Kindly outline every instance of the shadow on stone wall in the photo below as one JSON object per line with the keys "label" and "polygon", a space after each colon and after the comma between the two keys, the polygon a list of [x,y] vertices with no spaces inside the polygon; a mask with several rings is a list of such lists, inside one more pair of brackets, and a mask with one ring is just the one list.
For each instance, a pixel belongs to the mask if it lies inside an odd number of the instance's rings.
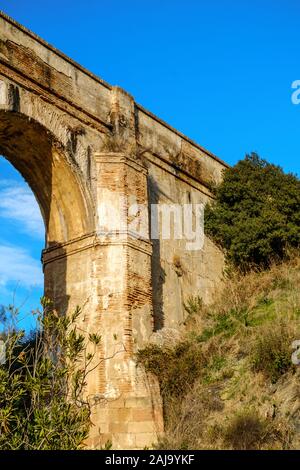
{"label": "shadow on stone wall", "polygon": [[[161,330],[164,326],[163,295],[163,285],[165,282],[166,274],[161,263],[161,243],[159,239],[152,239],[153,249],[151,268],[152,274],[152,294],[154,318],[154,331]],[[152,176],[148,176],[148,195],[149,207],[150,235],[151,233],[151,204],[159,204],[160,200],[160,190],[156,182]]]}

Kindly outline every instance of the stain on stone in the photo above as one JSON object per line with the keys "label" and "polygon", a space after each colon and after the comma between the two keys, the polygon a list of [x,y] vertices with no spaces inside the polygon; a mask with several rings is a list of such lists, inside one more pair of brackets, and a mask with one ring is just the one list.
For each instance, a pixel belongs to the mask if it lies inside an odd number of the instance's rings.
{"label": "stain on stone", "polygon": [[139,140],[139,113],[138,108],[135,103],[134,106],[134,121],[135,135],[138,142]]}
{"label": "stain on stone", "polygon": [[20,110],[20,97],[19,88],[16,86],[12,84],[10,84],[8,88],[8,99],[10,111],[11,110],[15,112],[19,112]]}
{"label": "stain on stone", "polygon": [[69,129],[68,133],[69,135],[67,143],[67,149],[70,155],[74,158],[77,150],[78,144],[78,136],[83,135],[85,134],[85,130],[83,128],[79,127],[74,129],[69,128]]}
{"label": "stain on stone", "polygon": [[45,66],[43,70],[44,74],[45,83],[50,87],[48,88],[51,88],[52,78],[52,72],[50,68],[50,67]]}
{"label": "stain on stone", "polygon": [[74,155],[76,153],[77,147],[77,137],[76,133],[71,130],[69,132],[69,136],[67,144],[67,148],[70,154]]}
{"label": "stain on stone", "polygon": [[88,146],[87,151],[87,160],[86,169],[87,177],[90,181],[91,175],[91,152],[92,154],[91,148],[92,147]]}

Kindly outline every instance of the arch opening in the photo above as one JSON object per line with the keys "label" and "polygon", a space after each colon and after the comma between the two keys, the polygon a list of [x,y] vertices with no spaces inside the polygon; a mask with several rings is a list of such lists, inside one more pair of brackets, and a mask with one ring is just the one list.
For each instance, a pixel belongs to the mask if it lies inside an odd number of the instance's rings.
{"label": "arch opening", "polygon": [[32,190],[39,204],[45,225],[46,231],[46,247],[63,243],[87,233],[92,232],[92,222],[89,208],[80,179],[68,161],[67,156],[62,144],[57,141],[50,132],[38,123],[18,113],[4,111],[0,111],[0,152],[21,174]]}
{"label": "arch opening", "polygon": [[[45,227],[45,248],[59,247],[64,254],[64,244],[93,232],[93,212],[79,174],[70,161],[67,152],[48,130],[35,121],[19,113],[2,110],[0,114],[0,154],[6,158],[22,176],[30,187],[39,205]],[[53,300],[55,305],[63,314],[67,310],[69,297],[66,286],[67,278],[67,256],[58,263],[53,262],[51,268],[44,271],[45,277],[45,294]]]}
{"label": "arch opening", "polygon": [[0,156],[0,330],[7,328],[13,324],[17,327],[28,332],[36,329],[36,315],[32,315],[40,305],[40,299],[43,294],[44,282],[41,259],[41,253],[44,247],[45,233],[44,224],[38,204],[30,188],[17,170],[4,158]]}

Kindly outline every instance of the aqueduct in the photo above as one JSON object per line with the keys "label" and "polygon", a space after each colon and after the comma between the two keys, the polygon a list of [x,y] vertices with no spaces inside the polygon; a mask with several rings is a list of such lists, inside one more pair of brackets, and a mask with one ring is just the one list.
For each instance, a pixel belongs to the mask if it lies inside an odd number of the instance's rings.
{"label": "aqueduct", "polygon": [[146,217],[144,236],[139,238],[127,232],[121,239],[111,233],[107,237],[99,227],[110,229],[110,218],[100,221],[99,208],[104,201],[118,211],[118,196],[132,197],[140,204],[169,204],[204,203],[211,198],[210,185],[220,180],[224,163],[137,104],[131,96],[118,87],[111,86],[87,71],[1,12],[0,17],[0,151],[20,172],[32,188],[41,209],[46,229],[46,245],[43,256],[46,295],[53,299],[60,312],[65,313],[77,305],[83,306],[80,322],[87,331],[101,333],[102,340],[96,357],[106,359],[89,377],[88,397],[99,405],[93,407],[93,425],[89,441],[90,447],[98,448],[111,438],[114,448],[143,448],[151,445],[163,428],[162,411],[157,382],[136,366],[134,357],[136,350],[146,344],[154,330],[176,327],[183,319],[183,302],[190,295],[200,294],[206,302],[212,297],[222,273],[223,259],[219,250],[206,237],[201,251],[186,251],[182,240],[150,239],[149,228],[150,220]]}

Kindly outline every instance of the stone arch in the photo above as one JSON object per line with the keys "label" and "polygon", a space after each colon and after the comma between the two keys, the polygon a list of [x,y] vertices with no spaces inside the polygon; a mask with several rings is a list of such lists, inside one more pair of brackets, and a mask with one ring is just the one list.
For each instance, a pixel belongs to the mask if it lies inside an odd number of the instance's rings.
{"label": "stone arch", "polygon": [[1,110],[0,115],[0,154],[7,158],[10,162],[22,175],[31,188],[39,204],[45,225],[46,237],[46,247],[62,244],[69,241],[93,232],[94,226],[93,209],[90,196],[81,179],[78,171],[76,171],[69,160],[67,151],[62,144],[55,138],[51,132],[36,121],[22,114],[11,111]]}

